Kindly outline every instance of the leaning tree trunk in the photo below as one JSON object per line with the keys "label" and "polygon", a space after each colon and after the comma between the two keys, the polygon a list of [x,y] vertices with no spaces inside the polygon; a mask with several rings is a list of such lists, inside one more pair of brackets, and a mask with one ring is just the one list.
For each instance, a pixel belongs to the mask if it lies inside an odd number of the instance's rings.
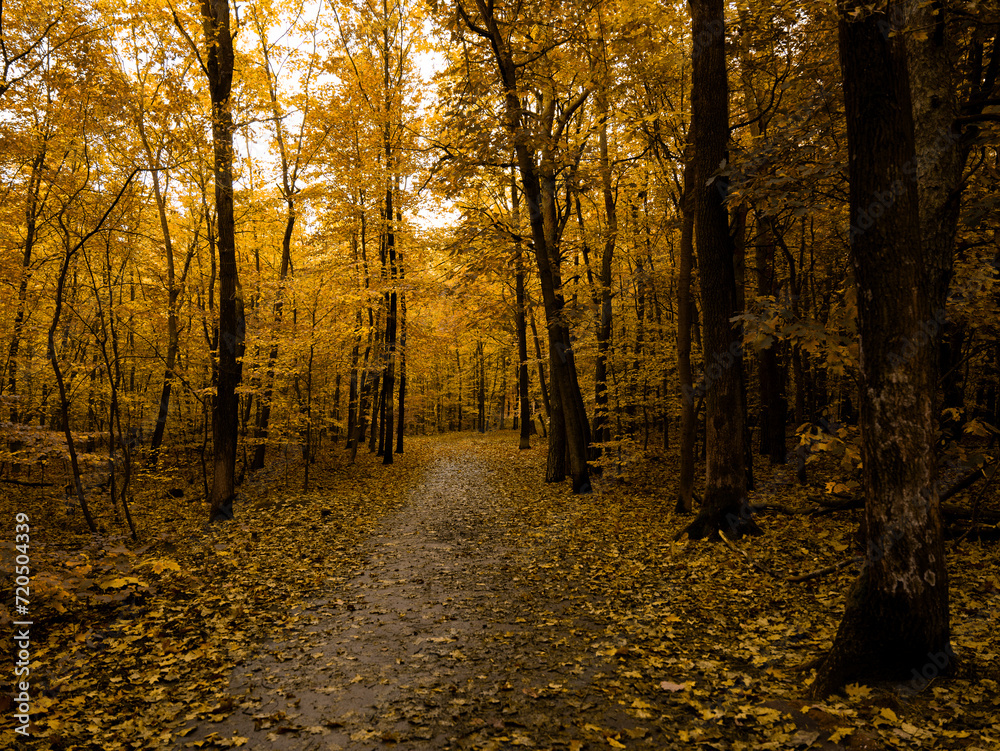
{"label": "leaning tree trunk", "polygon": [[736,313],[736,290],[734,270],[734,246],[724,202],[728,187],[727,180],[714,174],[726,160],[729,131],[728,92],[725,45],[723,0],[690,0],[693,39],[709,41],[695,46],[692,56],[692,129],[696,200],[695,229],[699,261],[704,332],[705,376],[697,390],[706,395],[706,482],[703,506],[694,521],[684,530],[693,539],[716,535],[720,531],[733,536],[758,531],[752,519],[742,513],[746,489],[745,448],[745,404],[740,363],[740,340],[730,320]]}
{"label": "leaning tree trunk", "polygon": [[883,11],[871,12],[854,0],[842,6],[839,31],[850,163],[851,259],[857,284],[861,346],[861,425],[867,552],[861,575],[853,586],[833,646],[821,664],[811,692],[821,697],[850,681],[870,679],[905,679],[917,675],[921,681],[953,667],[954,657],[950,644],[948,588],[934,454],[936,361],[932,340],[945,293],[938,276],[943,259],[926,257],[920,232],[914,132],[905,52],[901,36],[882,33],[901,3],[891,1]]}
{"label": "leaning tree trunk", "polygon": [[[588,88],[562,107],[557,118],[553,92],[547,92],[541,122],[525,125],[522,105],[518,95],[518,70],[510,44],[497,20],[492,2],[474,0],[480,23],[471,20],[460,2],[457,10],[468,28],[489,41],[503,90],[507,131],[514,148],[528,212],[534,250],[548,326],[549,346],[551,420],[546,482],[556,482],[564,479],[567,459],[575,493],[591,492],[588,463],[590,430],[577,377],[575,359],[569,329],[563,313],[564,301],[559,282],[555,195],[556,160],[551,147],[574,113],[583,105],[590,93]],[[533,134],[548,127],[546,135],[539,139]],[[541,151],[541,166],[538,160]]]}
{"label": "leaning tree trunk", "polygon": [[202,14],[208,54],[206,63],[213,116],[214,169],[220,292],[219,309],[218,387],[213,412],[213,452],[214,477],[211,493],[210,522],[232,518],[238,438],[239,398],[236,392],[242,378],[242,360],[245,342],[245,324],[235,245],[233,193],[233,124],[230,102],[234,60],[228,0],[202,0]]}

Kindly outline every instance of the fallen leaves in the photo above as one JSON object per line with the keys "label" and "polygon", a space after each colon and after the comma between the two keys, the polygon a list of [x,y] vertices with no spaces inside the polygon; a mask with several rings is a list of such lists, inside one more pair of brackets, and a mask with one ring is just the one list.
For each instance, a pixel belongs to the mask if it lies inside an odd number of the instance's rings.
{"label": "fallen leaves", "polygon": [[[136,503],[147,543],[137,548],[40,545],[35,589],[41,602],[38,656],[45,682],[35,708],[37,735],[67,750],[98,740],[105,749],[173,747],[222,748],[253,745],[245,733],[219,732],[235,711],[250,711],[256,731],[273,739],[317,737],[344,730],[342,744],[436,743],[441,726],[464,728],[463,748],[668,748],[683,745],[733,750],[765,748],[989,748],[1000,737],[995,656],[1000,650],[992,618],[1000,599],[992,586],[997,551],[966,544],[951,571],[955,650],[986,665],[979,675],[914,686],[847,686],[844,695],[813,706],[801,701],[807,676],[788,669],[829,647],[851,570],[801,584],[777,581],[750,569],[742,558],[718,544],[673,541],[684,520],[669,512],[670,464],[646,474],[656,487],[607,481],[592,497],[572,496],[567,486],[540,483],[544,451],[510,453],[507,433],[452,444],[487,465],[490,490],[504,509],[485,533],[510,556],[489,565],[480,557],[421,576],[413,585],[429,588],[464,571],[469,592],[488,599],[501,581],[512,602],[478,643],[454,630],[408,635],[402,661],[417,673],[427,664],[449,672],[430,687],[412,687],[413,706],[397,708],[409,731],[359,727],[359,717],[315,720],[245,707],[226,691],[232,670],[275,634],[293,638],[313,622],[309,603],[323,596],[333,611],[346,616],[361,608],[416,625],[421,603],[380,603],[350,596],[340,587],[361,565],[359,551],[380,517],[404,501],[431,457],[429,440],[387,472],[362,455],[358,468],[331,467],[320,479],[325,489],[304,495],[262,483],[248,487],[236,522],[205,530],[185,501]],[[852,541],[842,522],[782,515],[767,519],[767,536],[739,544],[776,571],[801,571],[842,555]],[[337,656],[347,672],[343,683],[317,679],[312,691],[331,702],[349,684],[366,691],[377,683],[355,654]],[[334,662],[324,650],[303,644],[301,651],[319,672]],[[390,587],[405,581],[398,572],[382,571],[377,585]],[[791,509],[798,502],[786,485],[769,485]],[[274,656],[281,670],[297,664],[291,652]],[[210,723],[193,734],[191,722]]]}

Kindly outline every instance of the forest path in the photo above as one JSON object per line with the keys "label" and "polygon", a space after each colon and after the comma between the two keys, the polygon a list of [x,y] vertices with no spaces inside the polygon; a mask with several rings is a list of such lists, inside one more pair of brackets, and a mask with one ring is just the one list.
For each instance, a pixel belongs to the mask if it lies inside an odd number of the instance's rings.
{"label": "forest path", "polygon": [[603,663],[590,642],[606,630],[573,607],[569,583],[522,576],[526,548],[516,541],[527,534],[552,544],[571,519],[552,519],[546,529],[526,530],[505,487],[493,480],[487,444],[468,440],[445,444],[401,510],[387,517],[368,543],[360,569],[322,601],[297,614],[295,628],[235,670],[230,681],[235,712],[218,723],[204,724],[183,742],[206,738],[225,741],[235,736],[248,739],[245,747],[283,749],[488,749],[514,746],[580,749],[588,739],[608,748],[606,737],[621,737],[632,747],[665,747],[635,728],[637,721],[593,683]]}

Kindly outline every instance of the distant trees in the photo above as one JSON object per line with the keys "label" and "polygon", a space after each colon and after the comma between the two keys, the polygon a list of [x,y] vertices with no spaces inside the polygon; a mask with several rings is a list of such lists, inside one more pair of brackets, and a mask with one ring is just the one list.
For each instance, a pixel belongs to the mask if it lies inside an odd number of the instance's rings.
{"label": "distant trees", "polygon": [[[548,441],[547,479],[586,493],[596,475],[623,480],[648,453],[681,456],[676,498],[692,538],[754,530],[745,499],[756,453],[763,482],[810,481],[815,459],[832,455],[843,473],[831,489],[856,491],[865,485],[866,444],[856,424],[870,418],[859,378],[892,379],[860,354],[884,347],[908,374],[925,367],[904,330],[896,343],[867,336],[859,274],[879,275],[874,239],[903,207],[889,187],[870,186],[872,206],[858,205],[842,166],[858,156],[857,123],[843,117],[834,14],[812,4],[796,11],[764,0],[737,9],[714,0],[683,6],[605,2],[582,8],[550,4],[446,3],[427,11],[402,0],[337,2],[308,17],[282,3],[241,5],[242,43],[233,47],[234,9],[214,0],[162,9],[138,3],[112,11],[20,0],[4,6],[0,139],[0,334],[2,342],[0,462],[10,474],[78,454],[78,476],[96,527],[134,493],[156,493],[158,478],[182,475],[213,503],[212,517],[225,518],[247,473],[318,459],[337,445],[350,462],[364,446],[391,464],[408,434],[517,426],[521,448],[535,431]],[[879,30],[902,38],[909,60],[918,220],[937,334],[930,334],[938,379],[928,419],[945,437],[934,449],[962,468],[976,460],[975,442],[992,434],[1000,412],[993,277],[998,250],[994,206],[998,18],[992,6],[961,12],[934,5],[883,11]],[[137,170],[118,207],[79,250],[66,254],[95,223],[132,170]],[[125,491],[121,440],[143,460],[140,483]],[[102,511],[97,475],[115,470],[119,483]],[[442,68],[433,82],[421,76],[422,54]],[[431,225],[419,217],[443,207],[453,213]]]}

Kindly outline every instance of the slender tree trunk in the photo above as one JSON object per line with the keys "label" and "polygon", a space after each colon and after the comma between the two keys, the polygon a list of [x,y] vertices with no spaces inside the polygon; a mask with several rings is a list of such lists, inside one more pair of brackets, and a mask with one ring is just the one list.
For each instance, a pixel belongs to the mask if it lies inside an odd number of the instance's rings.
{"label": "slender tree trunk", "polygon": [[[460,4],[459,11],[468,27],[490,42],[504,94],[506,125],[515,151],[526,203],[548,327],[550,375],[552,385],[548,459],[546,482],[556,482],[564,479],[567,452],[574,493],[590,492],[588,458],[590,431],[578,382],[570,332],[562,312],[565,304],[560,285],[557,242],[559,225],[555,203],[555,177],[557,169],[552,148],[559,139],[550,137],[557,130],[561,132],[574,112],[581,107],[590,93],[587,89],[562,108],[557,121],[555,94],[551,90],[545,93],[540,121],[530,130],[523,123],[522,107],[518,94],[517,67],[507,39],[498,26],[491,3],[486,0],[475,0],[482,27],[470,19]],[[532,131],[545,127],[549,129],[539,151]]]}
{"label": "slender tree trunk", "polygon": [[91,513],[84,492],[76,447],[70,424],[70,405],[68,391],[55,347],[55,337],[60,321],[67,273],[73,256],[80,246],[71,249],[67,232],[65,253],[57,282],[55,297],[55,307],[48,334],[48,354],[55,378],[60,399],[59,407],[62,426],[70,459],[73,485],[82,511],[90,531],[96,533],[98,529]]}
{"label": "slender tree trunk", "polygon": [[485,406],[486,402],[485,389],[485,357],[484,352],[483,343],[480,339],[477,343],[477,406],[478,410],[477,415],[477,424],[476,429],[481,433],[485,433],[486,427],[486,419]]}
{"label": "slender tree trunk", "polygon": [[[820,666],[811,692],[822,697],[850,681],[870,679],[909,679],[951,671],[956,660],[950,644],[948,583],[934,453],[936,358],[929,337],[943,318],[946,289],[940,282],[941,268],[950,261],[929,256],[921,238],[918,187],[913,179],[917,164],[906,56],[901,35],[882,33],[891,18],[903,11],[903,3],[891,0],[883,11],[872,11],[853,0],[842,4],[839,30],[850,165],[851,259],[858,290],[862,380],[861,425],[867,552],[861,575],[853,585],[833,646]],[[870,211],[877,205],[884,209],[878,217]]]}
{"label": "slender tree trunk", "polygon": [[456,363],[458,379],[457,413],[458,432],[462,432],[463,426],[462,400],[463,398],[462,390],[463,385],[462,374],[462,369],[460,355],[460,351],[456,343]]}
{"label": "slender tree trunk", "polygon": [[346,447],[349,451],[356,443],[357,437],[355,433],[358,417],[359,377],[359,369],[361,334],[363,322],[362,314],[359,307],[356,316],[356,334],[351,354],[351,365],[350,370],[348,416],[346,430],[347,441]]}
{"label": "slender tree trunk", "polygon": [[[781,343],[775,339],[770,346],[760,350],[758,355],[761,407],[759,423],[761,431],[760,454],[768,456],[771,464],[779,465],[786,463],[787,453],[786,440],[787,402],[780,359]],[[774,236],[775,229],[772,218],[758,215],[758,240],[756,248],[757,282],[758,294],[762,296],[776,296],[778,291],[774,266],[775,245]]]}
{"label": "slender tree trunk", "polygon": [[[167,285],[168,289],[167,312],[167,349],[163,379],[156,422],[150,445],[149,463],[153,465],[157,464],[169,411],[169,406],[177,359],[180,347],[179,334],[178,305],[181,289],[177,283],[172,240],[166,210],[166,201],[161,190],[158,170],[154,170],[151,175],[154,197],[157,207],[164,243],[167,266]],[[195,237],[189,250],[185,265],[185,272],[196,249],[198,235],[196,230]],[[152,151],[147,147],[147,155],[152,159]]]}
{"label": "slender tree trunk", "polygon": [[545,375],[544,362],[535,320],[533,310],[529,305],[528,309],[530,322],[538,365],[539,383],[542,396],[543,407],[547,418],[551,416],[551,409],[548,389]]}
{"label": "slender tree trunk", "polygon": [[214,169],[219,279],[219,378],[213,413],[213,453],[214,476],[211,494],[210,522],[232,518],[235,489],[235,467],[237,455],[239,413],[239,398],[236,392],[242,378],[242,359],[245,343],[245,324],[235,245],[233,193],[233,124],[230,101],[234,59],[228,0],[202,0],[202,15],[207,48],[207,69],[213,116]]}
{"label": "slender tree trunk", "polygon": [[693,161],[689,146],[684,171],[684,182],[682,200],[682,220],[678,277],[678,315],[677,352],[679,383],[681,394],[680,466],[677,512],[688,513],[693,512],[693,496],[695,472],[695,446],[697,427],[695,412],[695,393],[691,360],[692,294],[692,279],[694,248],[695,188],[694,184]]}
{"label": "slender tree trunk", "polygon": [[[11,402],[11,423],[22,422],[26,413],[18,403],[18,386],[17,375],[19,351],[27,313],[27,292],[31,272],[32,256],[37,234],[37,222],[40,209],[40,194],[42,174],[47,152],[47,143],[43,143],[42,147],[32,163],[28,189],[28,201],[25,213],[26,231],[22,254],[21,273],[18,287],[17,310],[14,320],[13,333],[8,351],[8,369],[7,374],[8,396]],[[19,450],[19,441],[11,450]]]}
{"label": "slender tree trunk", "polygon": [[[518,356],[519,360],[517,369],[519,422],[519,450],[530,449],[530,416],[528,392],[529,388],[528,371],[526,299],[525,290],[525,278],[521,242],[517,239],[514,258],[515,272],[515,326],[518,344]],[[520,197],[517,186],[515,169],[511,168],[511,214],[514,234],[520,237]]]}
{"label": "slender tree trunk", "polygon": [[[395,453],[403,454],[405,424],[405,400],[407,385],[407,353],[406,349],[407,327],[407,311],[405,293],[400,291],[400,338],[398,351],[399,363],[399,386],[398,390],[399,398]],[[403,276],[403,269],[400,261],[400,280]]]}

